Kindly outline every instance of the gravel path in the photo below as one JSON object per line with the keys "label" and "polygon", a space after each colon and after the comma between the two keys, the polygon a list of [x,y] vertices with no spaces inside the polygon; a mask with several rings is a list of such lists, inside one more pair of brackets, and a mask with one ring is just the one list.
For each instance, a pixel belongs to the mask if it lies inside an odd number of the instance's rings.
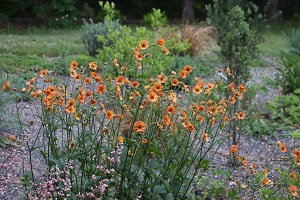
{"label": "gravel path", "polygon": [[[255,164],[255,169],[261,171],[269,165],[273,165],[272,169],[276,169],[276,167],[283,168],[285,167],[287,163],[281,159],[281,156],[278,152],[280,151],[274,151],[274,147],[276,150],[276,143],[279,139],[286,144],[289,152],[294,145],[290,137],[285,137],[286,132],[279,132],[275,137],[264,137],[260,139],[249,136],[243,135],[240,138],[240,147],[239,151],[241,155],[245,155],[249,163]],[[0,148],[0,155],[11,153],[16,157],[16,162],[10,170],[11,174],[11,180],[2,196],[0,195],[0,199],[7,200],[16,199],[24,194],[22,189],[20,177],[22,176],[22,171],[21,152],[17,151],[13,152],[14,146],[9,146],[6,148]],[[276,71],[275,66],[277,63],[273,60],[268,59],[269,66],[265,67],[252,68],[252,82],[256,83],[260,85],[264,85],[264,76],[273,77]],[[228,151],[229,147],[226,142],[221,148],[217,150],[214,160],[211,164],[216,166],[219,165],[223,168],[229,168],[228,161],[229,153]],[[34,112],[32,112],[32,105],[38,106],[37,102],[28,103],[27,101],[18,103],[21,113],[21,119],[26,122],[35,119]],[[256,92],[255,100],[259,106],[271,99],[276,95],[280,94],[280,91],[269,87],[269,91],[267,95],[259,91]],[[33,158],[36,171],[41,174],[44,168],[43,161],[40,155],[33,155]],[[5,127],[2,131],[3,134],[8,137],[12,135],[17,135],[17,130],[13,129],[13,127]],[[5,108],[4,112],[10,115],[16,115],[16,108],[14,105],[10,105]],[[28,164],[28,152],[25,148],[24,153],[25,160]],[[271,171],[269,177],[276,179],[275,171]],[[35,135],[34,131],[28,133],[29,140]],[[4,156],[0,156],[0,164],[3,162]],[[244,173],[239,169],[234,169],[239,173]]]}

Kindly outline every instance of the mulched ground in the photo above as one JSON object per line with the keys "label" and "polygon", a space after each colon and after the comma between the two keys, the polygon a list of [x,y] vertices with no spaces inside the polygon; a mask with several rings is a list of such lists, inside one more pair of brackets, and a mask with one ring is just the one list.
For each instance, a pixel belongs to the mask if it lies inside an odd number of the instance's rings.
{"label": "mulched ground", "polygon": [[[241,135],[240,142],[239,154],[247,157],[248,164],[253,163],[256,170],[262,172],[263,169],[268,168],[272,169],[269,173],[268,178],[275,182],[278,178],[278,174],[275,169],[278,168],[283,169],[287,167],[287,161],[281,158],[284,154],[279,152],[276,142],[280,140],[287,145],[288,152],[284,155],[291,155],[291,152],[294,146],[293,140],[288,135],[288,131],[281,131],[273,136],[266,136],[259,138],[253,136]],[[236,187],[236,182],[244,183],[251,178],[241,167],[232,168],[228,162],[229,154],[229,144],[227,142],[213,153],[216,153],[213,160],[210,164],[213,169],[219,166],[224,169],[230,169],[236,176],[232,176],[232,180],[225,184],[229,187]],[[22,189],[20,177],[22,176],[22,165],[20,153],[17,151],[12,154],[16,157],[15,167],[11,170],[12,175],[10,183],[8,185],[2,197],[0,194],[0,199],[7,200],[16,199],[24,194]],[[276,72],[275,67],[278,63],[271,59],[266,59],[270,66],[264,67],[257,67],[252,70],[252,82],[256,83],[260,85],[265,85],[263,76],[273,77]],[[33,119],[35,119],[34,112],[32,112],[32,108],[34,103],[22,102],[18,104],[20,110],[22,119],[28,122]],[[267,95],[257,90],[255,101],[261,106],[259,109],[264,109],[262,105],[276,95],[280,94],[280,91],[269,87],[269,91]],[[33,155],[33,160],[37,173],[42,173],[44,167],[43,160],[40,155]],[[8,137],[13,134],[15,135],[17,131],[12,128],[14,127],[9,125],[2,130],[2,134]],[[4,112],[11,115],[16,114],[16,108],[14,105],[10,105],[5,108]],[[0,154],[12,152],[13,146],[9,146],[5,148],[0,148]],[[28,159],[28,153],[26,149],[24,151],[24,157],[27,163]],[[218,177],[217,175],[213,175],[216,180],[222,180],[222,177]],[[29,133],[29,139],[35,134],[34,131]],[[4,157],[0,155],[0,164],[3,162]],[[199,191],[201,192],[201,188],[195,188]],[[246,193],[243,199],[247,199]]]}

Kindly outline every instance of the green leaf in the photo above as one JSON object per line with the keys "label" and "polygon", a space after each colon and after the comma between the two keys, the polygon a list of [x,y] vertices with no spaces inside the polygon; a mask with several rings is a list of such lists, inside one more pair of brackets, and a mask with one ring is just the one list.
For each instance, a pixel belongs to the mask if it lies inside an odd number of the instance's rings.
{"label": "green leaf", "polygon": [[154,194],[162,194],[166,192],[165,189],[166,188],[162,185],[158,185],[154,186]]}

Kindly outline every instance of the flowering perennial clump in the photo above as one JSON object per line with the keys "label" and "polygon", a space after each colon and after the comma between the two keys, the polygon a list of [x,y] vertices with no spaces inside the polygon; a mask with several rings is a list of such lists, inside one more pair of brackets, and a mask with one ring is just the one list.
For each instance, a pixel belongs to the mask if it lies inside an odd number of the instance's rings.
{"label": "flowering perennial clump", "polygon": [[[34,140],[26,142],[30,155],[36,151],[41,153],[45,160],[47,171],[43,179],[36,178],[33,164],[29,163],[32,167],[25,181],[28,197],[50,198],[68,198],[72,196],[81,199],[88,198],[135,199],[133,198],[157,199],[167,196],[176,199],[186,198],[191,192],[191,187],[207,168],[209,161],[207,157],[209,151],[214,145],[221,144],[228,137],[221,132],[231,121],[243,120],[246,114],[242,111],[237,111],[232,119],[228,114],[234,103],[242,98],[246,88],[242,84],[236,89],[232,83],[228,87],[221,84],[220,80],[215,80],[206,83],[198,77],[194,77],[194,82],[190,85],[185,84],[183,80],[193,72],[193,67],[189,65],[182,66],[182,70],[168,74],[162,71],[152,77],[152,71],[156,66],[158,60],[171,55],[162,38],[155,43],[151,43],[146,40],[141,40],[132,50],[129,58],[114,58],[111,63],[106,64],[90,62],[84,70],[78,68],[79,64],[75,61],[70,62],[70,77],[68,82],[55,82],[51,74],[46,70],[41,70],[38,78],[44,81],[43,88],[34,84],[36,78],[31,79],[25,88],[24,92],[30,92],[30,96],[40,102],[42,108],[40,112],[40,129],[36,130]],[[100,72],[106,68],[113,68],[115,73],[105,77]],[[238,155],[238,145],[231,145],[230,153]],[[222,91],[227,88],[231,93],[228,99],[222,95]],[[34,141],[42,139],[43,144],[38,146]],[[9,83],[5,83],[3,90],[9,90]],[[243,156],[243,166],[248,164]],[[160,192],[156,192],[158,188],[162,188]]]}

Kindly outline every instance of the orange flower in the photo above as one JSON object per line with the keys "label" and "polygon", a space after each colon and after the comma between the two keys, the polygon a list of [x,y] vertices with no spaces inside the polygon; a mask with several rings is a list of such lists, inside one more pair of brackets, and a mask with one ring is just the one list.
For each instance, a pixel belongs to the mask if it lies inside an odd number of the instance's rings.
{"label": "orange flower", "polygon": [[119,143],[123,143],[124,141],[123,137],[122,136],[118,136],[118,141]]}
{"label": "orange flower", "polygon": [[210,119],[210,122],[213,126],[215,123],[215,118],[214,117]]}
{"label": "orange flower", "polygon": [[203,122],[204,120],[204,119],[201,115],[197,115],[196,117],[199,122]]}
{"label": "orange flower", "polygon": [[56,101],[56,103],[58,106],[62,106],[63,101],[60,99]]}
{"label": "orange flower", "polygon": [[159,46],[163,46],[164,45],[164,41],[161,37],[160,40],[159,38],[157,42]]}
{"label": "orange flower", "polygon": [[263,170],[263,173],[266,177],[268,174],[268,172],[266,168]]}
{"label": "orange flower", "polygon": [[239,91],[243,93],[246,92],[246,87],[242,84],[240,84],[239,87]]}
{"label": "orange flower", "polygon": [[208,142],[209,140],[209,135],[207,133],[203,133],[202,135],[203,141]]}
{"label": "orange flower", "polygon": [[282,144],[280,147],[281,152],[287,152],[287,149],[285,144]]}
{"label": "orange flower", "polygon": [[192,67],[190,65],[186,65],[185,67],[184,65],[184,69],[187,73],[188,74],[192,72]]}
{"label": "orange flower", "polygon": [[90,103],[93,107],[97,102],[97,100],[93,99],[92,100],[91,98]]}
{"label": "orange flower", "polygon": [[162,73],[157,76],[157,81],[158,79],[159,83],[165,83],[166,82],[168,78],[165,74]]}
{"label": "orange flower", "polygon": [[26,88],[24,86],[21,90],[22,93],[26,92]]}
{"label": "orange flower", "polygon": [[93,70],[97,70],[98,69],[98,65],[94,62],[90,62],[89,65],[89,67]]}
{"label": "orange flower", "polygon": [[139,52],[136,51],[134,54],[134,55],[137,61],[138,60],[142,60],[143,59],[143,55]]}
{"label": "orange flower", "polygon": [[76,105],[76,100],[74,98],[70,98],[70,100],[69,98],[66,104],[66,107],[71,107]]}
{"label": "orange flower", "polygon": [[179,80],[177,79],[173,79],[171,82],[172,87],[173,86],[177,86],[179,84]]}
{"label": "orange flower", "polygon": [[131,83],[132,87],[137,88],[139,86],[139,82],[135,81],[134,81]]}
{"label": "orange flower", "polygon": [[6,81],[2,87],[3,92],[4,91],[7,90],[8,87],[10,87],[10,82],[8,81]]}
{"label": "orange flower", "polygon": [[190,123],[188,123],[187,128],[190,132],[194,132],[194,125]]}
{"label": "orange flower", "polygon": [[136,121],[134,124],[133,130],[136,132],[140,133],[144,133],[146,128],[146,124],[142,121]]}
{"label": "orange flower", "polygon": [[184,70],[181,70],[179,74],[181,79],[185,79],[187,74],[188,73]]}
{"label": "orange flower", "polygon": [[295,179],[296,179],[296,176],[294,171],[291,173],[291,177]]}
{"label": "orange flower", "polygon": [[74,69],[70,69],[70,76],[74,78],[78,75],[77,74],[75,70]]}
{"label": "orange flower", "polygon": [[169,114],[174,114],[175,110],[175,107],[173,105],[169,105],[171,106],[168,106],[167,111]]}
{"label": "orange flower", "polygon": [[123,118],[123,115],[120,113],[117,114],[117,119],[120,120]]}
{"label": "orange flower", "polygon": [[167,125],[169,125],[171,123],[170,118],[168,115],[165,115],[163,118],[163,123]]}
{"label": "orange flower", "polygon": [[240,112],[239,114],[238,112],[238,119],[244,119],[245,117],[245,113],[244,112]]}
{"label": "orange flower", "polygon": [[15,135],[11,135],[13,136],[10,136],[9,140],[12,142],[16,140],[16,136]]}
{"label": "orange flower", "polygon": [[48,71],[49,70],[44,69],[46,70],[41,70],[40,73],[40,77],[43,77],[47,75]]}
{"label": "orange flower", "polygon": [[66,111],[71,114],[75,113],[76,112],[76,108],[73,106],[68,106],[70,107],[66,107]]}
{"label": "orange flower", "polygon": [[86,97],[91,97],[93,93],[91,92],[93,91],[89,90],[87,91],[86,92]]}
{"label": "orange flower", "polygon": [[86,84],[90,84],[91,82],[90,78],[86,77],[84,80],[85,85]]}
{"label": "orange flower", "polygon": [[77,73],[79,74],[76,74],[75,79],[76,81],[80,81],[81,79],[81,74]]}
{"label": "orange flower", "polygon": [[142,42],[141,40],[139,44],[140,48],[140,49],[145,50],[143,49],[147,49],[149,45],[148,41],[144,40],[142,40]]}
{"label": "orange flower", "polygon": [[298,196],[297,190],[297,186],[291,184],[290,186],[290,190],[293,196],[296,196],[294,197]]}
{"label": "orange flower", "polygon": [[147,139],[143,138],[142,141],[143,144],[147,144]]}
{"label": "orange flower", "polygon": [[235,97],[232,96],[228,98],[228,102],[231,104],[234,104],[236,101]]}
{"label": "orange flower", "polygon": [[99,85],[97,89],[97,93],[99,94],[103,94],[106,90],[106,89],[105,85]]}
{"label": "orange flower", "polygon": [[177,101],[176,93],[174,92],[170,92],[170,95],[169,93],[168,99],[174,103],[178,102]]}
{"label": "orange flower", "polygon": [[118,62],[116,58],[114,58],[113,61],[114,66],[119,66]]}
{"label": "orange flower", "polygon": [[228,68],[230,67],[226,68],[226,71],[229,76],[233,76],[232,75],[230,71],[230,68]]}
{"label": "orange flower", "polygon": [[85,96],[81,94],[79,95],[78,95],[77,99],[78,99],[80,103],[85,104]]}
{"label": "orange flower", "polygon": [[35,97],[38,98],[42,92],[41,90],[37,90],[35,94]]}
{"label": "orange flower", "polygon": [[197,85],[196,84],[193,88],[193,92],[196,94],[200,94],[202,91],[203,90],[201,86]]}
{"label": "orange flower", "polygon": [[73,69],[77,68],[78,64],[76,61],[71,61],[70,64],[70,68]]}
{"label": "orange flower", "polygon": [[116,79],[116,84],[121,85],[125,84],[125,80],[124,76],[118,76]]}
{"label": "orange flower", "polygon": [[161,92],[163,90],[163,86],[159,83],[156,83],[153,87],[154,91],[157,92]]}
{"label": "orange flower", "polygon": [[268,178],[266,177],[264,177],[263,180],[263,185],[268,185],[270,182]]}
{"label": "orange flower", "polygon": [[34,85],[30,84],[32,85],[29,85],[28,91],[32,91],[34,87]]}
{"label": "orange flower", "polygon": [[99,104],[101,109],[105,112],[106,109],[105,108],[104,104],[101,102]]}
{"label": "orange flower", "polygon": [[300,165],[300,148],[297,148],[293,150],[293,156],[297,164]]}
{"label": "orange flower", "polygon": [[147,97],[147,100],[154,103],[158,101],[158,95],[154,92],[150,92]]}
{"label": "orange flower", "polygon": [[231,145],[229,152],[235,154],[237,154],[238,150],[238,146],[236,145]]}
{"label": "orange flower", "polygon": [[91,77],[95,79],[97,76],[98,78],[98,74],[95,72],[91,72]]}
{"label": "orange flower", "polygon": [[71,149],[74,149],[75,147],[75,142],[73,141],[71,141],[69,145],[70,150]]}
{"label": "orange flower", "polygon": [[114,115],[114,112],[111,110],[107,110],[106,113],[106,118],[110,120],[113,119]]}
{"label": "orange flower", "polygon": [[221,102],[222,106],[227,107],[227,105],[224,99],[221,99],[220,104]]}
{"label": "orange flower", "polygon": [[162,49],[166,56],[167,55],[171,52],[166,48],[166,47],[162,46]]}

